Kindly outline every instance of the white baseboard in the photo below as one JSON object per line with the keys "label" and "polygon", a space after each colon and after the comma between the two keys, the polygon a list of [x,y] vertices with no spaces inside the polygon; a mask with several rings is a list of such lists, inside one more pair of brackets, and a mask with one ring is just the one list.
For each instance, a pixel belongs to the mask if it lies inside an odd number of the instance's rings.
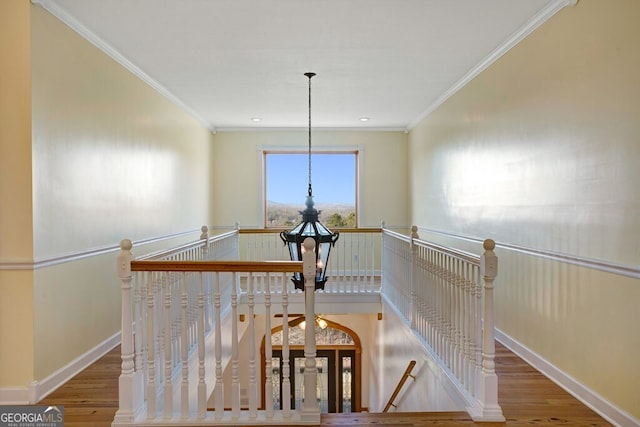
{"label": "white baseboard", "polygon": [[32,385],[23,387],[4,387],[0,388],[0,405],[22,405],[29,404],[31,400],[30,396],[34,394],[36,389],[33,383]]}
{"label": "white baseboard", "polygon": [[120,331],[101,343],[86,353],[80,356],[65,366],[61,368],[41,381],[35,381],[27,386],[21,387],[6,387],[0,388],[0,404],[5,405],[22,405],[35,404],[79,373],[97,360],[120,343]]}
{"label": "white baseboard", "polygon": [[501,343],[563,389],[611,423],[620,427],[640,427],[640,420],[634,418],[628,413],[617,407],[600,395],[556,367],[539,355],[521,343],[507,335],[498,329],[496,329],[496,340]]}

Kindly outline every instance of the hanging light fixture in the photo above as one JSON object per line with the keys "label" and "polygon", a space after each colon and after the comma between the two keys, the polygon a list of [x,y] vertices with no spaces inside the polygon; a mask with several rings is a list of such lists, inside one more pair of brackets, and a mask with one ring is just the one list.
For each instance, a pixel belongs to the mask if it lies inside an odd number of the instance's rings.
{"label": "hanging light fixture", "polygon": [[[320,329],[321,330],[325,330],[328,326],[328,325],[327,321],[319,316],[315,316],[315,327]],[[297,325],[301,328],[299,329],[305,330],[306,326],[306,319],[301,322]]]}
{"label": "hanging light fixture", "polygon": [[[311,79],[316,73],[309,72],[304,74],[308,78],[309,96],[308,155],[308,194],[306,200],[306,209],[300,212],[302,215],[302,222],[289,231],[281,231],[280,236],[286,246],[288,245],[290,256],[292,261],[302,261],[302,256],[304,249],[302,243],[308,237],[315,239],[316,264],[315,289],[323,289],[327,280],[326,273],[329,257],[330,250],[337,240],[339,236],[338,232],[332,232],[319,221],[319,217],[320,211],[314,208],[314,204],[312,192],[311,173]],[[292,279],[296,289],[304,290],[304,278],[302,273],[295,273]]]}

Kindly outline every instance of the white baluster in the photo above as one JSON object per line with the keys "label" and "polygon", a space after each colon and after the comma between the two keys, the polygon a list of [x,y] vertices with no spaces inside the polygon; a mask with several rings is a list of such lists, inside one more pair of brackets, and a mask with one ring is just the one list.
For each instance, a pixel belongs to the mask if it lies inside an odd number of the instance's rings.
{"label": "white baluster", "polygon": [[445,319],[447,323],[447,355],[448,365],[455,376],[454,336],[453,332],[453,320],[455,316],[454,309],[454,281],[452,271],[453,267],[452,263],[453,261],[451,255],[446,255],[445,270],[446,278],[445,282],[446,286],[447,310]]}
{"label": "white baluster", "polygon": [[[249,357],[249,385],[248,389],[249,407],[249,418],[254,419],[257,417],[257,391],[256,368],[255,324],[254,305],[255,307],[254,294],[254,277],[253,273],[249,273],[247,289],[248,290],[249,330],[249,340],[250,344]],[[270,335],[266,334],[264,339],[270,339]]]}
{"label": "white baluster", "polygon": [[[204,277],[204,302],[205,330],[205,335],[207,335],[211,330],[213,326],[213,311],[212,288],[212,275],[207,273]],[[210,251],[208,251],[207,261],[208,260],[213,257]]]}
{"label": "white baluster", "polygon": [[239,353],[238,348],[239,344],[238,329],[237,290],[238,277],[236,272],[232,272],[231,293],[231,299],[232,341],[231,368],[232,377],[231,390],[231,403],[232,407],[231,414],[232,419],[236,419],[239,418],[240,412],[240,395],[239,372]]}
{"label": "white baluster", "polygon": [[164,370],[164,418],[168,419],[172,418],[173,390],[171,378],[173,365],[173,349],[172,340],[173,336],[172,307],[172,281],[169,273],[165,273],[166,281],[164,284],[164,310],[163,314],[164,318],[164,359],[165,363]]}
{"label": "white baluster", "polygon": [[197,345],[197,328],[199,312],[198,303],[198,298],[200,290],[201,277],[201,273],[192,272],[190,275],[191,278],[189,288],[189,300],[190,322],[190,342],[189,351],[193,350]]}
{"label": "white baluster", "polygon": [[197,393],[198,399],[197,415],[200,420],[206,417],[207,403],[207,389],[205,379],[205,306],[205,285],[202,271],[199,274],[199,290],[197,302],[198,308],[197,338],[198,358],[198,375],[199,377]]}
{"label": "white baluster", "polygon": [[148,281],[147,288],[147,312],[148,316],[147,321],[147,364],[148,370],[147,393],[147,418],[152,419],[156,417],[157,413],[157,393],[155,356],[155,344],[156,336],[154,328],[155,314],[155,287],[153,282],[155,277],[153,272],[147,272]]}
{"label": "white baluster", "polygon": [[143,370],[144,368],[143,354],[145,329],[145,313],[143,301],[143,294],[146,294],[146,284],[144,274],[145,273],[141,272],[135,275],[133,294],[134,298],[133,306],[134,310],[134,341],[135,357],[134,359],[136,372],[143,372],[143,376],[145,375]]}
{"label": "white baluster", "polygon": [[353,245],[353,236],[351,233],[349,236],[349,251],[351,254],[351,279],[349,282],[350,285],[349,290],[350,294],[357,291],[359,286],[359,278],[357,275],[359,272],[358,261],[354,261],[354,255],[358,252],[354,252]]}
{"label": "white baluster", "polygon": [[447,300],[446,302],[445,263],[445,258],[444,254],[440,253],[438,255],[438,269],[439,273],[438,282],[438,303],[436,307],[439,312],[439,348],[438,352],[444,363],[447,364],[446,351],[447,340],[446,314]]}
{"label": "white baluster", "polygon": [[222,344],[221,321],[220,290],[220,277],[219,272],[215,272],[214,278],[213,289],[215,337],[215,358],[216,382],[214,391],[215,419],[222,419],[224,412],[224,402],[222,362]]}
{"label": "white baluster", "polygon": [[288,397],[291,396],[290,371],[289,358],[289,345],[288,310],[288,294],[285,274],[281,274],[282,288],[282,308],[283,312],[282,321],[282,366],[282,400],[283,418],[289,418],[291,414],[291,399]]}
{"label": "white baluster", "polygon": [[462,305],[463,319],[462,323],[463,333],[463,339],[462,348],[464,360],[463,373],[463,383],[468,391],[471,391],[470,386],[470,382],[471,378],[470,373],[470,349],[469,345],[470,341],[470,337],[472,332],[470,326],[470,294],[469,296],[470,288],[470,271],[473,267],[469,264],[465,264],[463,288],[462,289]]}
{"label": "white baluster", "polygon": [[458,259],[454,259],[453,267],[454,271],[454,299],[453,303],[454,311],[454,327],[453,331],[454,345],[454,361],[456,376],[461,379],[463,378],[462,361],[462,342],[463,338],[461,332],[462,317],[461,302],[462,302],[461,295],[461,287],[462,283],[461,278],[461,266],[463,262]]}
{"label": "white baluster", "polygon": [[273,418],[274,412],[273,403],[272,362],[271,322],[271,295],[269,283],[270,281],[270,273],[267,273],[266,278],[266,282],[264,290],[265,298],[265,374],[266,378],[265,385],[265,415],[267,419]]}
{"label": "white baluster", "polygon": [[409,280],[408,282],[410,291],[409,292],[410,297],[409,302],[409,306],[408,317],[411,329],[416,329],[416,308],[415,304],[416,298],[416,287],[418,286],[416,281],[417,271],[417,248],[413,240],[418,240],[417,226],[413,225],[411,229],[410,252],[411,258],[408,271],[409,271]]}
{"label": "white baluster", "polygon": [[188,370],[188,352],[189,348],[188,335],[188,304],[187,281],[186,273],[182,272],[180,276],[181,300],[181,319],[180,323],[181,327],[180,347],[181,353],[181,371],[182,375],[181,388],[181,415],[183,419],[187,418],[189,413],[189,393]]}

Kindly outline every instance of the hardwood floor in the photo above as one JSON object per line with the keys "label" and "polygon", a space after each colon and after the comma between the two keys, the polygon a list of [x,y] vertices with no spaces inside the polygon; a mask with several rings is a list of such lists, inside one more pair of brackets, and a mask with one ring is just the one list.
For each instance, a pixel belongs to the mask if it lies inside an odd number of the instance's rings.
{"label": "hardwood floor", "polygon": [[[386,413],[326,414],[322,416],[322,426],[348,425],[353,426],[381,425],[385,427],[408,426],[480,426],[484,427],[525,425],[546,426],[571,426],[578,427],[611,425],[552,382],[547,379],[502,345],[496,342],[496,368],[499,378],[499,401],[506,419],[506,423],[474,423],[465,412],[413,413]],[[120,370],[120,347],[118,346],[39,403],[49,405],[63,405],[65,414],[65,427],[106,427],[110,426],[118,405],[118,378]]]}

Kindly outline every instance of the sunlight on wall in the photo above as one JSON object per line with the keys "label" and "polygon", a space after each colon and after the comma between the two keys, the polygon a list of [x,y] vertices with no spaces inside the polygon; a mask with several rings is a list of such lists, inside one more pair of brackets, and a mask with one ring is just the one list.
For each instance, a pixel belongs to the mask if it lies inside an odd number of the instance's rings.
{"label": "sunlight on wall", "polygon": [[[452,214],[467,222],[472,222],[482,217],[490,217],[502,215],[505,207],[525,214],[528,206],[552,205],[565,205],[567,200],[575,199],[569,178],[575,175],[576,167],[575,160],[569,156],[560,156],[552,153],[540,142],[524,147],[515,142],[509,145],[472,145],[447,152],[442,159],[442,190],[446,204]],[[536,213],[535,220],[539,222],[550,222],[558,219],[548,211],[547,217],[543,211]],[[554,180],[550,180],[552,169]]]}
{"label": "sunlight on wall", "polygon": [[[637,304],[640,294],[637,277],[608,273],[606,267],[627,266],[636,271],[640,252],[638,241],[640,198],[640,147],[638,143],[639,87],[635,73],[640,63],[640,51],[637,47],[640,2],[623,0],[608,2],[584,0],[558,13],[439,107],[410,132],[412,222],[444,240],[438,243],[458,246],[468,243],[466,237],[495,239],[499,245],[500,271],[495,285],[496,325],[502,333],[570,377],[582,395],[585,387],[640,420],[638,400],[640,336],[637,332]],[[585,261],[586,267],[565,263],[562,257]],[[518,246],[542,256],[519,251]]]}
{"label": "sunlight on wall", "polygon": [[126,200],[137,209],[154,209],[169,203],[178,183],[176,156],[170,152],[153,146],[117,147],[111,144],[93,141],[70,152],[67,157],[67,167],[61,170],[60,180],[66,191],[60,196],[69,198],[67,202],[92,210],[111,209],[114,200]]}

